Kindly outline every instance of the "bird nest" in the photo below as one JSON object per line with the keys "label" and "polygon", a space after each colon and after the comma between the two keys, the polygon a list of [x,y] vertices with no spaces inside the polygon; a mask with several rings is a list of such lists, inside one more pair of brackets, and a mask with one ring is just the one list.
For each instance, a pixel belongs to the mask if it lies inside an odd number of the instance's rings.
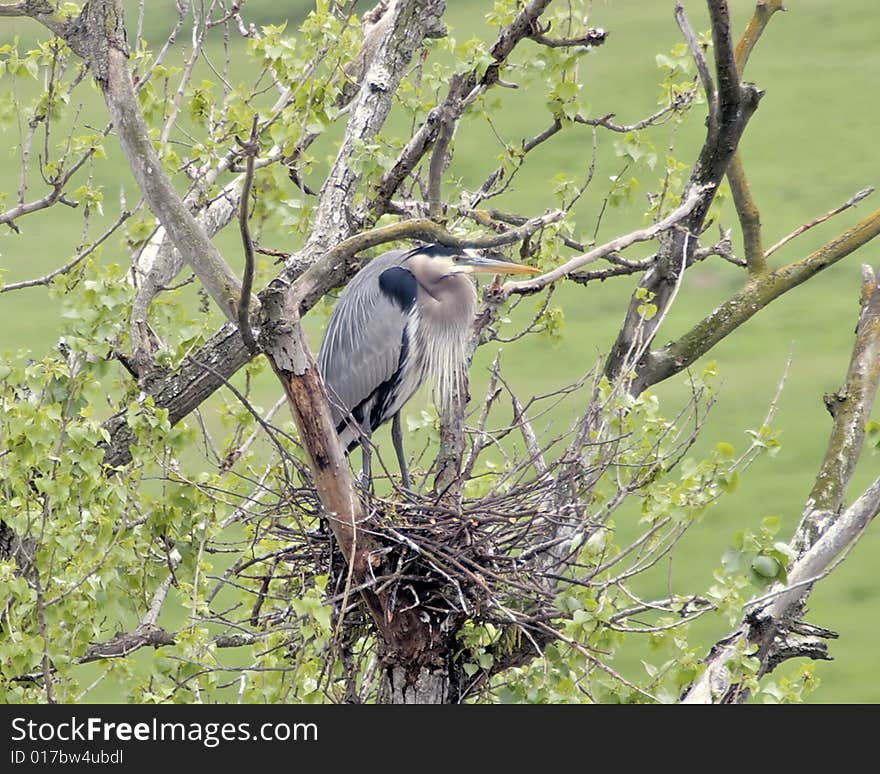
{"label": "bird nest", "polygon": [[[526,466],[492,480],[478,497],[454,497],[394,488],[388,494],[359,490],[367,517],[357,533],[369,543],[369,576],[353,583],[349,567],[337,545],[306,471],[302,470],[303,485],[274,490],[261,507],[251,507],[246,520],[252,527],[241,546],[242,554],[220,581],[252,590],[255,603],[243,623],[259,629],[289,628],[297,614],[290,602],[317,584],[324,602],[331,606],[334,620],[345,619],[346,626],[368,625],[369,614],[360,602],[360,591],[379,595],[384,616],[415,615],[439,631],[457,631],[463,621],[499,625],[517,624],[528,631],[559,616],[552,604],[558,591],[550,572],[563,573],[586,539],[602,524],[589,522],[579,499],[561,483],[560,462],[551,462],[537,474]],[[214,548],[227,552],[234,546],[225,543]]]}
{"label": "bird nest", "polygon": [[[478,618],[484,622],[508,623],[538,614],[550,598],[537,567],[541,553],[552,545],[557,521],[548,515],[548,488],[533,484],[503,493],[496,493],[477,499],[451,503],[440,498],[401,492],[390,498],[369,497],[369,534],[376,547],[371,551],[370,562],[375,569],[372,588],[387,600],[389,614],[415,609],[435,620]],[[522,608],[524,597],[534,603],[528,615]],[[511,605],[512,599],[518,599],[515,611]]]}

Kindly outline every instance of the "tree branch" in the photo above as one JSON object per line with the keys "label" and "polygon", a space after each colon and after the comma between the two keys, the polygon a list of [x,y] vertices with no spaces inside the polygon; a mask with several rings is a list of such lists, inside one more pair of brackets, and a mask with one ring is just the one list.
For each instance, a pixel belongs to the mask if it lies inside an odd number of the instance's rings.
{"label": "tree branch", "polygon": [[389,19],[365,69],[360,90],[352,103],[346,131],[330,171],[320,191],[316,219],[306,247],[327,249],[330,245],[351,234],[355,221],[352,206],[362,176],[357,165],[351,163],[359,147],[376,135],[383,125],[391,109],[394,94],[415,49],[425,38],[427,29],[436,27],[445,9],[445,0],[397,0],[388,8]]}
{"label": "tree branch", "polygon": [[855,206],[874,192],[874,187],[870,186],[859,191],[841,205],[818,217],[800,226],[792,232],[784,237],[767,250],[763,255],[768,257],[790,241],[811,229],[850,208]]}
{"label": "tree branch", "polygon": [[594,119],[577,114],[572,121],[576,123],[594,127],[601,127],[616,133],[627,133],[639,130],[656,124],[664,117],[670,113],[682,108],[684,101],[672,101],[674,102],[661,108],[649,116],[631,124],[618,124],[612,121],[616,114],[610,113]]}
{"label": "tree branch", "polygon": [[863,265],[863,286],[862,309],[856,331],[856,341],[852,354],[845,385],[836,393],[825,396],[825,402],[833,418],[832,430],[826,453],[809,496],[802,520],[791,543],[799,556],[808,551],[825,529],[825,521],[838,513],[843,504],[848,484],[853,474],[863,446],[867,421],[871,414],[880,378],[880,287],[870,267]]}
{"label": "tree branch", "polygon": [[561,48],[580,47],[591,48],[602,44],[607,40],[608,32],[601,28],[589,28],[584,34],[577,37],[559,38],[554,38],[550,37],[546,34],[550,28],[549,24],[543,30],[534,32],[527,37],[540,45],[552,48]]}
{"label": "tree branch", "polygon": [[533,279],[506,282],[502,287],[504,295],[517,294],[528,294],[538,292],[550,284],[571,274],[586,265],[609,255],[620,251],[636,243],[655,239],[661,234],[673,228],[686,219],[702,202],[708,188],[693,188],[681,205],[660,221],[644,228],[616,238],[588,252],[573,258],[562,265]]}
{"label": "tree branch", "polygon": [[865,266],[860,311],[853,351],[844,386],[837,395],[843,396],[834,412],[834,423],[823,463],[807,502],[802,520],[790,544],[797,557],[788,569],[786,584],[776,584],[759,605],[745,616],[739,628],[715,646],[706,661],[706,671],[683,693],[684,703],[739,703],[747,698],[748,693],[731,675],[729,664],[741,655],[748,645],[758,645],[756,656],[760,662],[759,675],[768,672],[787,658],[814,653],[822,658],[825,651],[811,640],[809,648],[799,647],[802,634],[796,624],[815,583],[845,556],[880,509],[880,477],[848,508],[840,513],[850,478],[863,448],[866,417],[870,414],[880,382],[880,286],[873,272]]}
{"label": "tree branch", "polygon": [[[110,47],[107,59],[107,79],[101,84],[118,138],[134,175],[150,207],[167,231],[180,253],[199,278],[205,288],[229,319],[237,320],[237,307],[241,292],[240,283],[181,198],[162,169],[161,163],[153,147],[131,80],[127,65],[125,52],[116,47]],[[115,10],[121,14],[121,6]]]}
{"label": "tree branch", "polygon": [[[439,127],[435,140],[429,163],[428,186],[428,210],[431,217],[436,218],[440,216],[442,211],[441,189],[442,177],[449,164],[451,157],[449,150],[455,131],[455,127],[460,114],[447,100],[440,108],[440,114],[438,118]],[[454,75],[450,84],[450,94],[460,92],[462,84],[460,76]]]}
{"label": "tree branch", "polygon": [[254,174],[254,161],[259,149],[258,136],[258,117],[255,113],[248,142],[239,141],[246,156],[246,167],[239,208],[239,223],[244,255],[244,267],[240,297],[237,307],[237,316],[239,331],[246,346],[253,354],[258,351],[257,344],[254,338],[250,319],[251,297],[255,267],[254,249],[249,226],[249,212],[250,198]]}
{"label": "tree branch", "polygon": [[704,51],[698,42],[695,34],[683,7],[680,2],[676,2],[674,16],[696,65],[697,71],[710,107],[709,125],[717,127],[719,106],[713,79],[708,67]]}
{"label": "tree branch", "polygon": [[731,160],[727,173],[728,180],[743,236],[743,246],[748,272],[753,275],[763,274],[767,269],[766,255],[763,249],[760,212],[756,204],[749,186],[741,154],[739,149]]}
{"label": "tree branch", "polygon": [[555,210],[527,221],[520,226],[496,234],[467,239],[456,236],[440,225],[428,219],[418,219],[403,221],[359,233],[341,242],[325,253],[319,260],[312,264],[292,286],[291,291],[296,306],[303,315],[324,293],[348,279],[362,264],[352,264],[351,258],[369,248],[392,241],[419,239],[428,242],[434,242],[455,248],[489,249],[518,242],[550,224],[564,218],[563,211]]}
{"label": "tree branch", "polygon": [[647,355],[637,377],[634,389],[642,390],[668,378],[689,366],[737,328],[777,298],[853,252],[880,234],[880,210],[877,210],[860,222],[806,257],[764,275],[752,276],[744,287],[680,338]]}
{"label": "tree branch", "polygon": [[173,550],[169,557],[170,571],[155,592],[148,610],[134,631],[116,634],[110,641],[90,644],[79,663],[86,663],[102,659],[124,657],[143,647],[150,646],[155,648],[175,644],[175,637],[159,626],[157,622],[173,580],[173,571],[180,561],[180,554]]}
{"label": "tree branch", "polygon": [[[701,232],[716,190],[724,175],[749,118],[757,106],[761,93],[751,85],[739,83],[730,34],[729,11],[725,0],[709,0],[709,11],[711,19],[717,88],[717,122],[709,121],[706,138],[684,192],[684,199],[695,188],[709,187],[710,193],[702,198],[672,237],[662,245],[658,263],[645,276],[632,298],[622,326],[605,364],[605,374],[614,381],[630,366],[629,357],[638,350],[646,352],[662,320],[660,314],[649,320],[642,319],[641,309],[646,292],[659,309],[668,309],[669,300],[679,287],[679,275],[690,263],[690,253],[696,246],[696,238]],[[645,363],[635,363],[637,373],[644,371]],[[641,382],[637,378],[630,389],[639,389]]]}
{"label": "tree branch", "polygon": [[112,640],[99,643],[93,643],[87,648],[86,653],[78,662],[83,664],[99,660],[124,657],[144,647],[159,647],[172,645],[176,643],[174,636],[155,624],[141,624],[134,631],[117,634]]}
{"label": "tree branch", "polygon": [[[743,236],[745,257],[749,274],[761,274],[767,270],[766,258],[770,255],[764,252],[763,247],[760,217],[760,213],[749,186],[742,157],[741,152],[738,148],[731,160],[727,175]],[[753,14],[736,48],[735,59],[738,74],[742,77],[750,54],[775,11],[784,10],[781,0],[758,0]]]}
{"label": "tree branch", "polygon": [[754,47],[760,38],[773,15],[778,11],[786,10],[781,0],[757,0],[753,14],[736,48],[735,58],[738,71],[741,77]]}

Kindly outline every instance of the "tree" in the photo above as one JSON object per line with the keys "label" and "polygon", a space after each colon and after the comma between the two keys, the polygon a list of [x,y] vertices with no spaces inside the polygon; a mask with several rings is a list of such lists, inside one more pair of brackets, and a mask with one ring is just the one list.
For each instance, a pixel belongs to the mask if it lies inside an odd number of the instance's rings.
{"label": "tree", "polygon": [[[742,78],[751,53],[781,2],[761,0],[737,44],[725,0],[707,0],[710,34],[698,37],[680,3],[673,10],[685,44],[662,57],[664,104],[633,125],[589,113],[581,71],[583,57],[613,44],[604,30],[588,26],[583,3],[501,1],[486,10],[495,38],[458,44],[447,37],[444,0],[382,0],[358,18],[354,3],[320,1],[298,30],[250,24],[239,4],[178,5],[179,17],[164,45],[150,46],[143,36],[145,5],[134,23],[119,0],[90,0],[80,7],[27,0],[0,5],[0,17],[29,16],[51,36],[28,52],[6,47],[6,78],[43,77],[18,145],[21,183],[0,221],[14,229],[28,216],[64,204],[81,208],[84,237],[71,258],[36,281],[6,284],[4,292],[45,284],[65,304],[67,325],[54,353],[3,367],[3,675],[11,700],[69,701],[84,689],[84,665],[101,661],[133,701],[221,699],[236,691],[246,700],[416,702],[614,700],[742,702],[759,689],[776,698],[798,697],[801,682],[760,680],[792,657],[827,658],[827,631],[802,621],[809,592],[853,545],[880,508],[880,478],[847,505],[847,486],[861,453],[880,373],[880,288],[866,267],[852,359],[841,390],[827,400],[834,422],[827,453],[791,543],[775,542],[772,524],[743,538],[710,592],[643,599],[633,584],[671,552],[697,515],[735,486],[740,471],[776,443],[768,420],[743,453],[721,443],[700,462],[688,457],[713,394],[713,367],[690,368],[760,310],[873,239],[880,229],[878,210],[804,258],[774,267],[737,146],[763,93]],[[521,399],[505,380],[500,354],[469,421],[465,394],[436,421],[437,444],[422,485],[403,492],[390,474],[373,488],[355,479],[338,444],[302,320],[379,248],[416,239],[477,248],[518,246],[519,257],[543,268],[536,278],[487,287],[470,348],[500,340],[509,307],[536,293],[543,298],[521,335],[558,327],[553,289],[626,275],[637,279],[616,339],[602,363],[549,396]],[[652,151],[644,133],[704,108],[707,132],[688,164],[668,157],[644,225],[601,243],[579,235],[576,206],[593,181],[599,132],[620,134],[623,155],[635,161]],[[517,86],[545,89],[548,121],[538,135],[511,144],[479,186],[463,189],[450,179],[450,164],[473,115],[494,123],[501,91]],[[541,149],[571,131],[585,135],[586,179],[548,182],[541,212],[508,211],[494,206]],[[703,320],[664,346],[655,340],[690,268],[708,259],[740,266],[744,284]],[[141,199],[96,235],[92,233],[105,194],[94,178],[117,143]],[[266,362],[282,387],[297,430],[290,434],[252,404],[248,385]],[[641,681],[623,675],[612,659],[624,640],[661,640],[672,656]],[[301,244],[274,275],[258,264],[259,239],[281,220]],[[229,440],[219,449],[197,408],[222,388],[235,395]],[[712,611],[729,613],[735,629],[704,655],[688,638],[688,623]],[[709,244],[719,188],[727,177],[743,241],[739,257],[728,232]],[[543,438],[533,421],[548,403],[569,397],[582,407],[568,431]],[[691,401],[669,421],[651,388],[688,372]],[[204,294],[204,312],[194,325],[183,302],[167,302],[185,265]],[[240,278],[212,239],[237,219],[244,259]],[[629,542],[618,542],[611,516],[636,502],[638,528]],[[101,247],[123,239],[131,270],[95,261]],[[235,37],[244,37],[254,82],[241,88]],[[173,40],[188,28],[192,41],[181,66],[172,65]],[[144,678],[128,658],[148,645],[156,649]],[[173,627],[163,621],[173,591],[184,611]],[[208,296],[227,321],[211,335]],[[500,396],[511,402],[514,420],[498,425]],[[94,82],[104,107],[78,95]],[[617,179],[607,198],[626,196],[626,181]],[[647,256],[630,257],[636,244],[655,244]],[[333,156],[322,170],[316,147]],[[833,213],[799,227],[786,242]],[[202,438],[184,420],[195,414]],[[558,677],[544,686],[547,665]]]}

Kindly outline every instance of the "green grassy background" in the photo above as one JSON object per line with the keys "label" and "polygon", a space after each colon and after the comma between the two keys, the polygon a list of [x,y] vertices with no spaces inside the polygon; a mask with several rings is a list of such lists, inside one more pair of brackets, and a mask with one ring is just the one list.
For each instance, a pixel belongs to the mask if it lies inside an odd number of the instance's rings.
{"label": "green grassy background", "polygon": [[[774,426],[781,431],[782,448],[776,459],[759,459],[733,495],[723,498],[693,529],[676,552],[670,584],[679,593],[704,589],[736,531],[772,514],[783,517],[783,538],[793,531],[822,455],[829,425],[821,394],[839,388],[849,356],[857,307],[860,261],[880,265],[877,246],[869,246],[767,308],[711,353],[723,376],[723,389],[695,454],[723,439],[743,448],[746,429],[760,425],[790,353],[793,360]],[[880,164],[874,142],[880,111],[875,95],[880,66],[880,27],[875,0],[851,0],[845,10],[820,0],[790,0],[788,13],[777,15],[752,57],[746,76],[767,91],[741,145],[754,194],[761,209],[767,244],[849,198],[857,189],[880,182]],[[660,77],[654,58],[680,41],[671,0],[595,0],[589,23],[610,30],[608,42],[583,61],[582,69],[593,116],[614,112],[622,123],[636,120],[654,111]],[[875,682],[878,588],[872,565],[880,555],[880,538],[874,528],[811,598],[809,621],[837,630],[842,637],[831,646],[836,662],[817,666],[821,684],[810,701],[880,701],[880,683]],[[625,310],[630,284],[623,279],[585,288],[567,288],[556,296],[568,322],[563,340],[555,347],[540,339],[507,348],[506,363],[509,380],[521,395],[546,392],[580,376],[610,344]],[[21,235],[0,233],[0,265],[6,282],[37,276],[62,262],[79,237],[80,214],[62,207],[21,220]],[[552,204],[546,194],[549,179],[562,169],[580,178],[589,166],[590,133],[573,129],[540,149],[500,205],[536,214]],[[0,294],[0,352],[22,347],[42,351],[53,344],[59,328],[58,307],[47,304],[45,289]],[[690,271],[677,305],[661,331],[661,341],[680,334],[740,286],[742,272],[727,264],[709,262]],[[449,176],[449,188],[479,184],[502,149],[486,126],[467,120],[456,138],[456,159]],[[524,89],[506,92],[496,126],[509,142],[532,136],[550,123],[542,93]],[[622,167],[611,146],[616,138],[601,133],[595,182],[577,210],[579,230],[591,234],[610,177]],[[867,213],[870,201],[803,236],[772,257],[773,266],[801,257]],[[476,2],[450,0],[448,20],[453,37],[492,39]],[[115,217],[120,186],[131,203],[137,197],[118,152],[97,173],[106,190],[107,219]],[[598,237],[604,239],[642,225],[643,196],[629,205],[607,212]],[[300,0],[284,4],[253,2],[259,22],[298,21],[309,4]],[[3,142],[14,151],[0,168],[0,191],[14,192],[18,173],[14,152],[20,131],[13,116],[6,120]],[[704,132],[700,108],[676,139],[675,155],[688,163],[695,158]],[[155,39],[173,24],[173,3],[151,1],[146,30]],[[38,31],[30,21],[4,19],[0,27],[0,45],[14,35],[31,40]],[[685,396],[680,377],[658,390],[670,414]],[[878,457],[867,452],[853,484],[853,493],[877,474]],[[754,3],[747,0],[731,0],[735,31],[742,30]],[[218,245],[235,265],[240,252],[236,233],[220,235]],[[704,3],[692,0],[685,4],[695,29],[707,29]],[[493,352],[483,350],[473,368],[477,394]],[[287,250],[295,246],[281,230],[264,234],[264,243]],[[103,109],[95,92],[86,98],[96,125],[103,125]],[[104,250],[104,260],[127,263],[126,253],[117,242]],[[269,377],[261,387],[264,406],[272,403],[277,392]],[[631,170],[642,179],[643,192],[657,188],[649,170]],[[725,632],[717,621],[701,632],[707,643]],[[724,225],[735,226],[734,214],[727,208]],[[660,133],[657,142],[661,154],[669,134]],[[330,144],[319,147],[318,153],[331,154]],[[317,346],[319,319],[312,326]],[[535,50],[525,42],[523,56]]]}

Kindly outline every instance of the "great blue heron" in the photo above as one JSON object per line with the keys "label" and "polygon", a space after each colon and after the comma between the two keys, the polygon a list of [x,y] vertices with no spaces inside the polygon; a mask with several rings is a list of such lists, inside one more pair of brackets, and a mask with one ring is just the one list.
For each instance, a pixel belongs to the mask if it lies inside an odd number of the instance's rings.
{"label": "great blue heron", "polygon": [[[369,262],[346,286],[330,319],[317,360],[327,388],[332,417],[346,454],[371,437],[371,433],[392,418],[392,437],[404,487],[410,487],[400,425],[400,410],[428,378],[435,381],[439,405],[447,406],[464,379],[467,341],[474,319],[477,295],[473,282],[467,275],[477,272],[518,274],[539,272],[532,267],[483,257],[473,251],[453,249],[430,243],[413,249],[389,251]],[[369,479],[369,450],[364,443],[364,476]]]}

